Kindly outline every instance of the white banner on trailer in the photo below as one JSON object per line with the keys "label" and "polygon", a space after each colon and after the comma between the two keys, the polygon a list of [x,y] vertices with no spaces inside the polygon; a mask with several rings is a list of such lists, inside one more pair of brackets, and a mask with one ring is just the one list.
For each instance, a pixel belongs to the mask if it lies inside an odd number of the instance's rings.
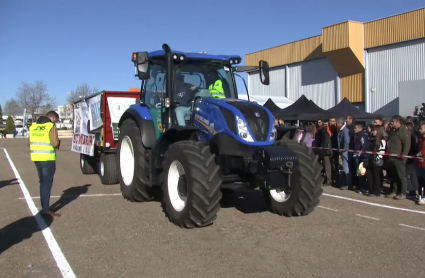
{"label": "white banner on trailer", "polygon": [[81,120],[81,118],[80,109],[76,108],[75,110],[74,108],[74,134],[80,134]]}
{"label": "white banner on trailer", "polygon": [[102,95],[98,95],[89,99],[88,102],[89,107],[90,123],[90,130],[94,130],[100,128],[103,124],[103,123],[101,115],[101,103]]}
{"label": "white banner on trailer", "polygon": [[86,102],[81,102],[79,105],[80,114],[81,118],[80,125],[80,134],[89,135],[87,127],[88,127],[89,114],[89,110],[88,106]]}
{"label": "white banner on trailer", "polygon": [[71,149],[71,151],[92,156],[94,156],[94,150],[95,136],[91,134],[89,135],[78,134],[74,134]]}
{"label": "white banner on trailer", "polygon": [[111,119],[111,125],[113,132],[113,138],[114,140],[118,140],[119,132],[118,124],[121,117],[125,111],[131,105],[136,104],[136,98],[114,97],[109,97],[107,98],[109,109],[109,111]]}

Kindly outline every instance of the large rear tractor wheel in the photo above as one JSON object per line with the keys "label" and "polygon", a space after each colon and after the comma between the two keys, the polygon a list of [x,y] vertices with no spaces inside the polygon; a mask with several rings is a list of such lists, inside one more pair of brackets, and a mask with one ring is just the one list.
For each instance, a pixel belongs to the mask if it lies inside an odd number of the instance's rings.
{"label": "large rear tractor wheel", "polygon": [[119,179],[122,195],[128,200],[132,202],[140,202],[153,200],[152,190],[147,186],[148,180],[145,172],[146,170],[146,166],[145,151],[143,146],[139,128],[132,119],[126,119],[123,123],[120,129],[120,133],[117,150],[118,164]]}
{"label": "large rear tractor wheel", "polygon": [[95,174],[96,172],[96,161],[95,157],[92,157],[88,155],[82,154],[80,154],[80,168],[82,173],[86,175],[89,174]]}
{"label": "large rear tractor wheel", "polygon": [[117,160],[117,155],[114,153],[102,153],[99,159],[99,164],[98,162],[99,167],[98,171],[102,184],[107,185],[115,184],[119,183],[118,177]]}
{"label": "large rear tractor wheel", "polygon": [[207,226],[213,223],[220,208],[220,202],[222,195],[220,188],[222,181],[219,167],[215,161],[215,155],[210,153],[210,146],[205,146],[202,142],[188,141],[181,141],[171,145],[165,155],[164,164],[163,201],[163,208],[166,215],[170,221],[182,228],[191,228]]}
{"label": "large rear tractor wheel", "polygon": [[284,138],[276,142],[276,146],[282,146],[291,149],[299,159],[299,176],[296,183],[292,185],[290,190],[263,190],[263,195],[270,211],[279,215],[288,216],[286,217],[307,215],[312,212],[319,203],[323,190],[321,186],[323,179],[321,175],[321,167],[317,157],[313,152],[313,149],[307,147],[287,138]]}

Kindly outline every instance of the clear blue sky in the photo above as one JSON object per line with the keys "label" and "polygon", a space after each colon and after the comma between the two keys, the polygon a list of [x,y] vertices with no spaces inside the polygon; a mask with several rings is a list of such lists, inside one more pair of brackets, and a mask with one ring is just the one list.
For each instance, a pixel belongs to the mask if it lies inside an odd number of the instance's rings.
{"label": "clear blue sky", "polygon": [[134,78],[131,57],[133,51],[150,51],[160,49],[163,43],[168,43],[172,49],[187,51],[206,51],[212,54],[238,54],[243,57],[248,53],[320,34],[323,27],[348,20],[365,22],[420,8],[425,6],[424,0],[389,0],[385,1],[371,0],[348,1],[344,0],[304,0],[300,1],[270,0],[255,1],[251,0],[217,0],[213,1],[191,0],[159,0],[155,1],[127,0],[114,1],[108,0],[0,0],[0,103],[4,108],[4,103],[14,95],[20,83],[41,80],[46,83],[50,94],[57,96],[58,105],[65,104],[67,92],[84,82],[101,90],[126,90],[130,87],[139,87],[139,81]]}

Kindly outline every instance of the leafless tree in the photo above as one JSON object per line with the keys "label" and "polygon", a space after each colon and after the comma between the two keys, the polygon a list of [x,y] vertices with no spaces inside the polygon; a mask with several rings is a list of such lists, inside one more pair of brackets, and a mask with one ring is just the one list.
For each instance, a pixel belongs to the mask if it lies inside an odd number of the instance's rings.
{"label": "leafless tree", "polygon": [[15,116],[23,113],[23,109],[20,105],[20,103],[15,99],[13,98],[7,101],[6,101],[4,109],[4,114],[8,116]]}
{"label": "leafless tree", "polygon": [[53,110],[56,104],[56,97],[49,95],[46,84],[41,81],[37,81],[33,84],[23,82],[18,89],[16,95],[20,103],[23,108],[27,109],[27,114],[31,114],[34,120],[36,114],[41,114],[47,110]]}
{"label": "leafless tree", "polygon": [[81,97],[85,97],[97,92],[97,89],[94,87],[89,86],[87,83],[83,83],[85,84],[78,85],[75,89],[68,93],[68,95],[67,100],[69,104],[72,104],[80,99]]}

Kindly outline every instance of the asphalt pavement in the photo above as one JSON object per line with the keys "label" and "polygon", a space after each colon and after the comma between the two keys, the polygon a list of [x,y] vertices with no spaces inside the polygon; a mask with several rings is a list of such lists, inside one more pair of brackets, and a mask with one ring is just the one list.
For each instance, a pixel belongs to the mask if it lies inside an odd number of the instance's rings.
{"label": "asphalt pavement", "polygon": [[64,139],[58,153],[57,167],[51,201],[62,216],[53,220],[44,219],[45,227],[40,228],[38,222],[42,218],[35,211],[40,208],[38,176],[30,158],[26,140],[16,138],[0,140],[0,148],[5,148],[10,157],[10,162],[4,151],[0,149],[0,268],[0,277],[201,277],[376,277],[423,276],[425,256],[425,208],[409,200],[398,201],[381,197],[367,197],[352,192],[325,187],[320,206],[308,216],[290,218],[277,216],[266,211],[259,191],[246,191],[238,192],[223,199],[222,207],[214,224],[205,228],[188,230],[178,228],[167,220],[158,202],[140,203],[130,203],[120,195],[119,185],[101,185],[98,175],[82,175],[79,168],[79,155],[70,151],[71,139]]}

